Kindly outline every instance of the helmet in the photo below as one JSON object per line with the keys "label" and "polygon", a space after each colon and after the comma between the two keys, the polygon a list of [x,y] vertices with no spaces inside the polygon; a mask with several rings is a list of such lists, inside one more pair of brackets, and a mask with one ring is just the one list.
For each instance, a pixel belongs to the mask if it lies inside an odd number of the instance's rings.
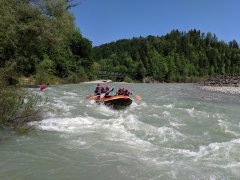
{"label": "helmet", "polygon": [[97,84],[98,88],[100,85],[101,84]]}
{"label": "helmet", "polygon": [[102,89],[106,87],[105,86],[101,86]]}
{"label": "helmet", "polygon": [[127,86],[125,90],[129,90],[129,88]]}
{"label": "helmet", "polygon": [[119,90],[122,90],[124,88],[120,87],[119,86]]}
{"label": "helmet", "polygon": [[109,84],[107,87],[106,85],[106,89],[110,89],[110,88]]}

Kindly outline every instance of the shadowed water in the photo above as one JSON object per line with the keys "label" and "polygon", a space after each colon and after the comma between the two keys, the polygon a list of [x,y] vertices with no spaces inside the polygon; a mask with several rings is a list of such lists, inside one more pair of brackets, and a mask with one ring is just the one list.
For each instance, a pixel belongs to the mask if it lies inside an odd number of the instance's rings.
{"label": "shadowed water", "polygon": [[[37,129],[28,135],[21,135],[0,131],[0,179],[89,179],[104,180],[111,179],[115,180],[142,179],[146,180],[155,179],[240,179],[240,96],[209,92],[200,89],[197,85],[191,84],[109,84],[113,87],[129,86],[133,93],[133,104],[125,110],[115,111],[84,98],[95,88],[95,84],[78,84],[74,85],[51,86],[46,92],[41,93],[34,89],[29,89],[45,96],[50,97],[50,101],[45,108],[47,110],[42,121],[33,124]],[[143,100],[139,101],[134,98],[134,94],[141,96]]]}

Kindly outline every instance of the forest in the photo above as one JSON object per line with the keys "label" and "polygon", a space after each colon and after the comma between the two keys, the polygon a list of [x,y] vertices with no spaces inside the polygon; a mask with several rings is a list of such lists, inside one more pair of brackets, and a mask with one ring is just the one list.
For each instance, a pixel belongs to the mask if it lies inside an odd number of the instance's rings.
{"label": "forest", "polygon": [[209,33],[204,33],[199,30],[194,29],[187,32],[182,32],[178,30],[173,30],[168,34],[161,36],[135,37],[131,39],[124,39],[109,43],[93,48],[93,56],[96,62],[98,63],[102,70],[108,70],[124,72],[132,79],[141,80],[145,77],[161,82],[194,82],[204,77],[218,75],[231,75],[240,74],[240,51],[237,41],[233,40],[228,43],[223,41],[219,41],[215,34]]}
{"label": "forest", "polygon": [[0,7],[0,67],[10,66],[8,65],[11,64],[12,70],[11,77],[7,77],[14,82],[19,81],[19,77],[29,77],[34,80],[36,84],[43,82],[53,83],[62,82],[77,82],[87,80],[93,78],[91,73],[92,57],[91,59],[92,46],[91,41],[81,35],[79,28],[77,28],[74,21],[74,17],[70,11],[70,9],[76,5],[70,0],[23,0],[19,1],[7,0],[0,0]]}

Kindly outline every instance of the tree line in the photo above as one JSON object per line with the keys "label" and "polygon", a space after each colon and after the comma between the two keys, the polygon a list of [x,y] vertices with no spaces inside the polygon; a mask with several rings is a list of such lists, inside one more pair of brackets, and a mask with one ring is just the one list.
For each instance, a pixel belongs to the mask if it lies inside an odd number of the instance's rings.
{"label": "tree line", "polygon": [[93,78],[90,72],[92,61],[91,55],[92,53],[92,43],[88,39],[83,37],[80,31],[76,26],[74,20],[74,16],[70,13],[70,9],[76,5],[70,0],[0,0],[0,67],[4,67],[8,62],[15,63],[15,77],[23,76],[28,77],[33,77],[36,81],[36,83],[54,81],[63,79],[70,82],[75,82],[87,80],[89,78]]}
{"label": "tree line", "polygon": [[240,51],[237,41],[233,40],[228,43],[223,41],[219,41],[215,34],[209,33],[203,33],[198,30],[194,29],[187,32],[182,32],[178,30],[173,30],[169,33],[163,36],[151,36],[128,39],[124,39],[109,43],[93,48],[93,56],[97,63],[98,63],[102,70],[108,70],[126,72],[132,79],[141,80],[145,77],[148,77],[154,80],[169,82],[191,82],[203,77],[215,75],[229,75],[240,74]]}

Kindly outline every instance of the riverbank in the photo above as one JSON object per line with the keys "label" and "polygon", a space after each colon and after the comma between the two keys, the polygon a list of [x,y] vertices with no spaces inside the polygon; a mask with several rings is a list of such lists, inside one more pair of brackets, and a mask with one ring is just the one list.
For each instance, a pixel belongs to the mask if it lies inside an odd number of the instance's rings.
{"label": "riverbank", "polygon": [[203,80],[200,82],[199,83],[201,87],[199,88],[201,89],[209,91],[218,92],[234,94],[240,94],[240,75],[228,75],[226,76],[220,76],[208,77],[208,78]]}
{"label": "riverbank", "polygon": [[202,86],[199,88],[207,91],[218,92],[224,93],[235,94],[240,94],[240,87],[236,87],[224,86],[219,87],[213,86]]}
{"label": "riverbank", "polygon": [[240,85],[240,75],[227,75],[223,76],[223,75],[221,76],[211,76],[206,79],[202,80],[199,84],[203,86],[207,86],[220,87],[239,87]]}

